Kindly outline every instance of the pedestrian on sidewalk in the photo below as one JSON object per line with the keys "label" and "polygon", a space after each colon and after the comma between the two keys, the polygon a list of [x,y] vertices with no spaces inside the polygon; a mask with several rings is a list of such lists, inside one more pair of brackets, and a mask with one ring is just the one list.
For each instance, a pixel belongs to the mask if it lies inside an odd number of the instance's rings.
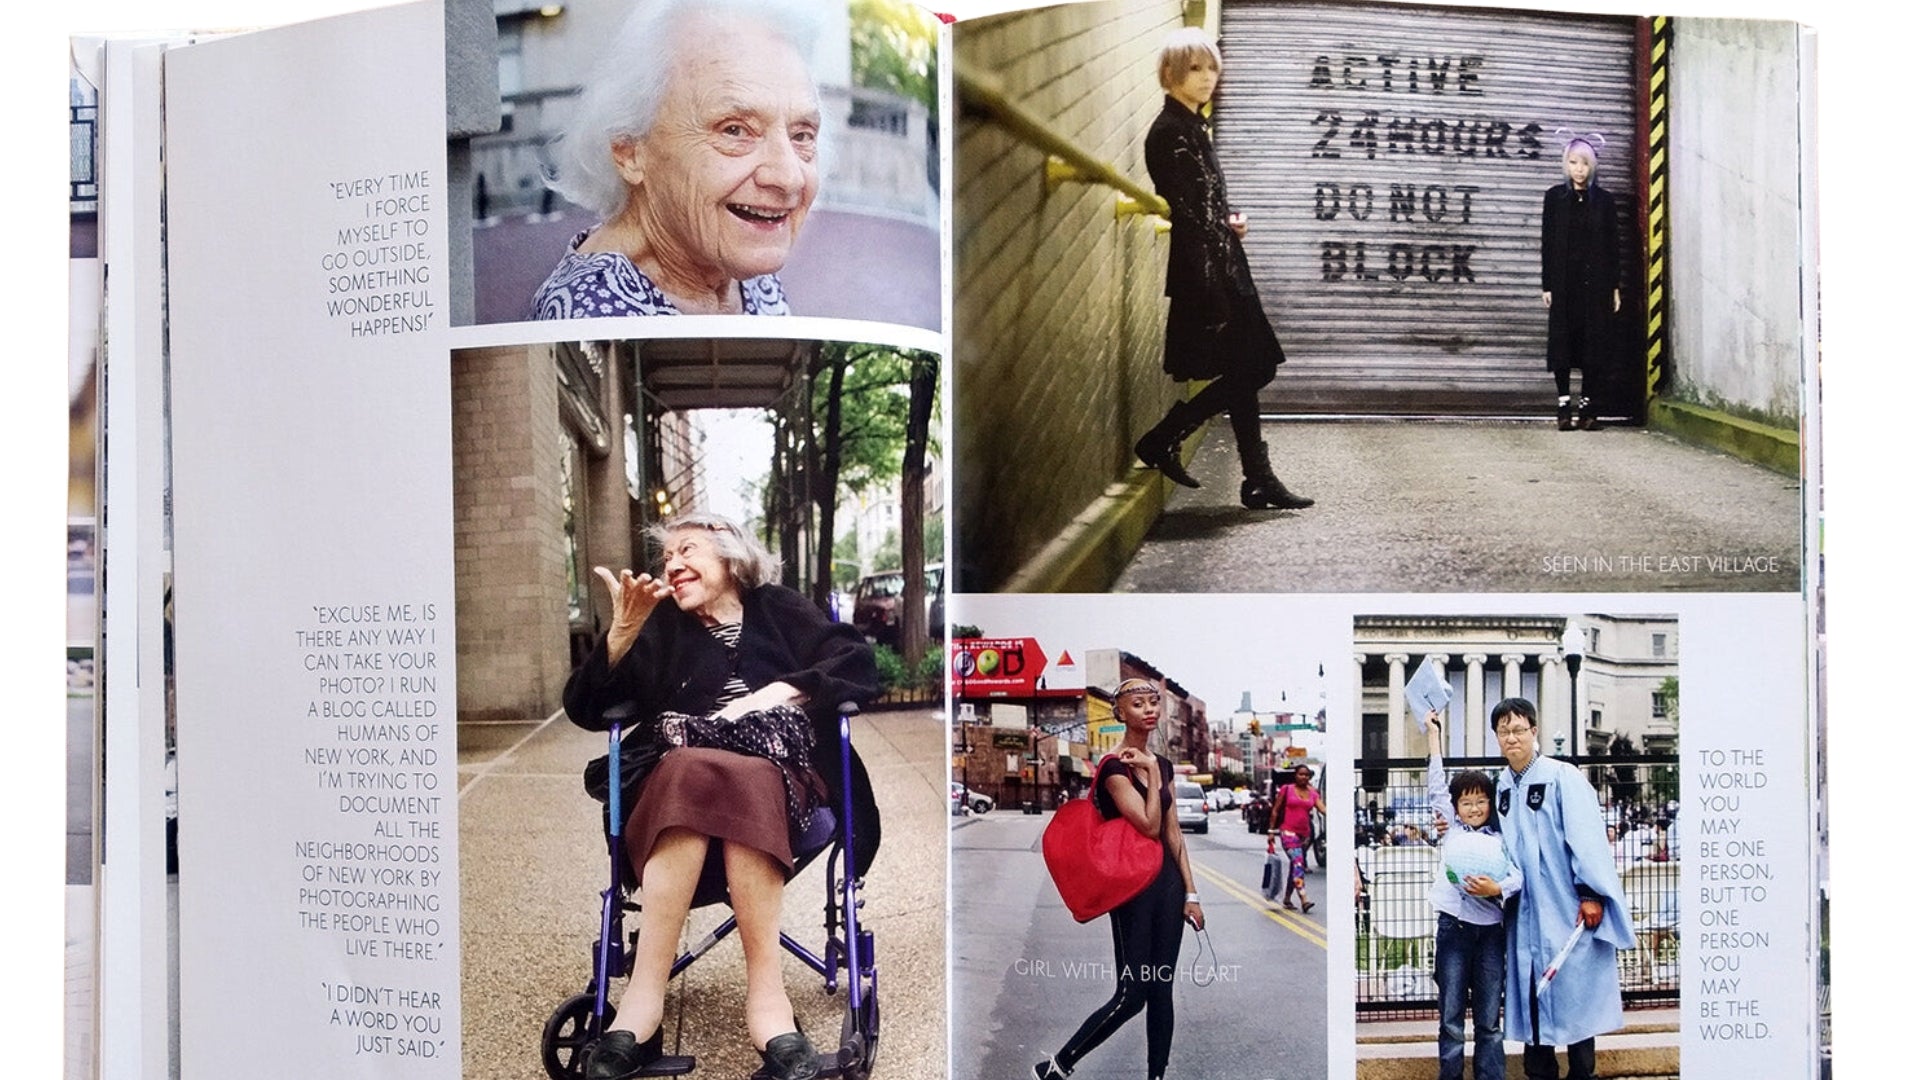
{"label": "pedestrian on sidewalk", "polygon": [[1524,877],[1505,857],[1493,808],[1495,780],[1478,770],[1466,770],[1448,781],[1442,755],[1442,731],[1437,711],[1426,715],[1429,754],[1427,782],[1431,807],[1447,827],[1443,830],[1441,867],[1428,896],[1436,912],[1435,978],[1439,995],[1438,1055],[1440,1080],[1465,1080],[1465,1017],[1470,1008],[1474,1019],[1474,1080],[1503,1080],[1506,1074],[1500,1019],[1506,973],[1506,931],[1503,921],[1503,902],[1520,891]]}
{"label": "pedestrian on sidewalk", "polygon": [[[1282,901],[1284,908],[1309,913],[1314,905],[1306,895],[1306,849],[1313,835],[1312,813],[1316,808],[1325,814],[1325,804],[1319,792],[1312,784],[1313,774],[1310,766],[1303,764],[1295,768],[1292,783],[1277,791],[1270,813],[1267,831],[1270,847],[1276,837],[1287,857],[1288,871]],[[1297,891],[1301,905],[1296,910],[1292,898]]]}
{"label": "pedestrian on sidewalk", "polygon": [[[1498,822],[1507,855],[1526,882],[1507,918],[1506,1038],[1524,1043],[1523,1059],[1527,1080],[1559,1080],[1555,1046],[1568,1047],[1568,1080],[1591,1080],[1595,1075],[1595,1036],[1624,1026],[1616,951],[1634,947],[1635,935],[1595,792],[1577,767],[1539,754],[1537,713],[1531,700],[1508,697],[1494,707],[1490,719],[1508,768],[1499,772],[1496,799]],[[1543,987],[1541,980],[1552,969],[1556,972]]]}
{"label": "pedestrian on sidewalk", "polygon": [[1114,948],[1117,985],[1113,998],[1089,1015],[1056,1054],[1032,1067],[1034,1080],[1065,1080],[1082,1059],[1144,1009],[1147,1016],[1147,1080],[1163,1080],[1170,1056],[1174,1022],[1172,990],[1185,923],[1204,929],[1205,922],[1173,801],[1174,770],[1171,761],[1148,750],[1148,740],[1160,722],[1160,692],[1147,679],[1131,678],[1122,682],[1115,695],[1115,713],[1125,728],[1118,751],[1103,760],[1093,783],[1094,806],[1105,820],[1123,818],[1141,834],[1160,840],[1163,859],[1158,874],[1145,890],[1109,913]]}
{"label": "pedestrian on sidewalk", "polygon": [[[1598,135],[1569,139],[1561,159],[1566,181],[1550,189],[1544,198],[1542,229],[1542,300],[1549,312],[1547,365],[1555,379],[1558,394],[1557,417],[1559,430],[1591,430],[1599,426],[1592,394],[1608,385],[1612,364],[1612,324],[1620,306],[1618,222],[1613,196],[1596,181]],[[1571,390],[1571,371],[1583,372],[1577,416]]]}
{"label": "pedestrian on sidewalk", "polygon": [[1241,242],[1247,228],[1246,215],[1230,211],[1223,177],[1201,109],[1212,99],[1221,71],[1220,51],[1212,38],[1199,28],[1182,28],[1168,37],[1159,54],[1159,78],[1167,98],[1146,137],[1145,161],[1157,193],[1168,203],[1171,226],[1165,293],[1169,300],[1163,367],[1174,380],[1213,380],[1189,400],[1176,402],[1162,420],[1140,438],[1133,449],[1142,462],[1183,486],[1199,488],[1178,457],[1184,440],[1220,412],[1228,413],[1242,465],[1241,503],[1249,509],[1296,509],[1312,506],[1313,500],[1289,491],[1274,474],[1261,433],[1257,392],[1271,381],[1285,356],[1260,303]]}

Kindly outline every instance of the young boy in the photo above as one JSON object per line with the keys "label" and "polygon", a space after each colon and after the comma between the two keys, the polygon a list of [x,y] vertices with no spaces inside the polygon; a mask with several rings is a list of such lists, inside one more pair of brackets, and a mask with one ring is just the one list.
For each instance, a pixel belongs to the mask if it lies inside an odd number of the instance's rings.
{"label": "young boy", "polygon": [[1426,724],[1430,753],[1427,777],[1431,806],[1447,823],[1442,844],[1442,865],[1428,896],[1437,914],[1435,969],[1440,1009],[1438,1047],[1440,1080],[1463,1080],[1465,1071],[1464,1020],[1469,1006],[1474,1016],[1474,1080],[1502,1080],[1506,1074],[1500,1021],[1506,974],[1506,930],[1502,923],[1502,903],[1522,889],[1522,873],[1504,857],[1493,809],[1496,781],[1476,769],[1461,773],[1448,783],[1442,757],[1441,726],[1436,712],[1427,713]]}

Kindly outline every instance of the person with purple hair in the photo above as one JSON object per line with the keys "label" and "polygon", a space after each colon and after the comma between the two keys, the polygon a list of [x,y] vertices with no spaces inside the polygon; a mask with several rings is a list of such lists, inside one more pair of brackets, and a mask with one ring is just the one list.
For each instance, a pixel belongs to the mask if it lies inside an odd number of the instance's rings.
{"label": "person with purple hair", "polygon": [[[1544,198],[1541,252],[1541,299],[1548,312],[1547,368],[1553,373],[1558,393],[1557,418],[1559,430],[1593,430],[1599,426],[1593,393],[1606,384],[1612,362],[1612,324],[1620,306],[1620,269],[1617,213],[1613,197],[1596,181],[1598,136],[1569,139],[1561,159],[1566,181],[1549,189]],[[1576,406],[1571,390],[1571,371],[1582,371],[1581,395]]]}

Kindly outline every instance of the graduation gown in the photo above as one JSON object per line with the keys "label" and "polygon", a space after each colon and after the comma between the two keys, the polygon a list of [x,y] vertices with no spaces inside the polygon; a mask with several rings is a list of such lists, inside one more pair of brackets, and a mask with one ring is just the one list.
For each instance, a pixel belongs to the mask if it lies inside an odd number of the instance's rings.
{"label": "graduation gown", "polygon": [[[1511,768],[1500,770],[1495,805],[1508,857],[1526,882],[1507,914],[1508,957],[1505,1038],[1531,1044],[1565,1046],[1624,1026],[1616,951],[1635,945],[1633,928],[1595,792],[1577,767],[1540,755],[1517,779]],[[1585,933],[1544,994],[1534,999],[1537,983],[1576,925],[1582,891],[1603,901],[1603,918],[1597,929]]]}

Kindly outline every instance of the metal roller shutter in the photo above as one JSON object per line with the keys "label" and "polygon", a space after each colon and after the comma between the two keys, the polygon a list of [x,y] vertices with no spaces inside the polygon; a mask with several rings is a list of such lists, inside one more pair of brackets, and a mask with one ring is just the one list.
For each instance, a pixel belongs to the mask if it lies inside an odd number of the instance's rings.
{"label": "metal roller shutter", "polygon": [[[1540,302],[1539,242],[1543,194],[1561,179],[1559,129],[1604,135],[1598,182],[1614,194],[1621,219],[1624,312],[1631,313],[1638,273],[1634,21],[1410,6],[1228,3],[1222,10],[1223,79],[1216,107],[1216,140],[1232,203],[1250,216],[1247,247],[1256,282],[1290,360],[1262,398],[1264,408],[1286,412],[1501,414],[1551,412],[1553,383],[1545,368],[1546,314]],[[1623,318],[1618,337],[1625,358],[1635,324]]]}

